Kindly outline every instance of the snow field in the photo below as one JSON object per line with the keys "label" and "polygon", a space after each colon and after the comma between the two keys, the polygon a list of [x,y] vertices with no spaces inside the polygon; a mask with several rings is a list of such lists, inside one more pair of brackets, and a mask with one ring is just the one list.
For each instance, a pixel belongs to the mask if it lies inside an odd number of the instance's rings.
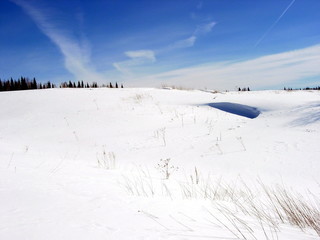
{"label": "snow field", "polygon": [[[49,90],[1,93],[1,108],[0,155],[2,160],[0,166],[0,239],[203,239],[207,238],[232,239],[318,239],[317,227],[296,226],[288,215],[279,217],[271,207],[276,203],[274,197],[268,199],[268,195],[274,191],[286,201],[295,203],[291,209],[304,209],[313,218],[319,211],[319,187],[318,172],[320,168],[318,157],[320,97],[318,92],[297,92],[269,91],[240,93],[236,92],[212,94],[207,92],[148,89],[53,89]],[[258,109],[262,112],[257,118],[251,119],[210,107],[210,103],[225,103],[240,104]],[[303,193],[303,198],[294,193]],[[306,208],[305,201],[311,209]]]}

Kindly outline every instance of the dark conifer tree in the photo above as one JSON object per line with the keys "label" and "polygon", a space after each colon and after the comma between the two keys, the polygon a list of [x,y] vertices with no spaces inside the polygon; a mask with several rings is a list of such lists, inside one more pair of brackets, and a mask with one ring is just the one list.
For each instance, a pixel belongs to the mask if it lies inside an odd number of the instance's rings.
{"label": "dark conifer tree", "polygon": [[15,90],[14,86],[14,82],[12,78],[10,80],[10,90]]}
{"label": "dark conifer tree", "polygon": [[21,90],[27,90],[28,88],[26,78],[22,77],[20,78],[21,80]]}
{"label": "dark conifer tree", "polygon": [[32,85],[32,89],[37,89],[37,83],[35,78],[33,78]]}
{"label": "dark conifer tree", "polygon": [[10,83],[11,82],[7,81],[6,80],[4,90],[6,91],[10,91]]}
{"label": "dark conifer tree", "polygon": [[18,90],[21,90],[21,80],[19,78],[17,81],[17,86]]}

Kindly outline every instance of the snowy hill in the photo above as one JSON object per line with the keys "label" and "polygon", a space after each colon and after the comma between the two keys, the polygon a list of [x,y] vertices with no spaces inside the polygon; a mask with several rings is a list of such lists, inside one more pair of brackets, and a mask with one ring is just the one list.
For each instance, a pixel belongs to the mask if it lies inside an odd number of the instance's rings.
{"label": "snowy hill", "polygon": [[[320,189],[319,185],[320,95],[318,91],[274,91],[211,93],[207,92],[151,89],[51,89],[0,93],[1,124],[0,137],[0,239],[215,239],[319,239],[320,225],[319,205]],[[308,214],[309,223],[294,223],[294,217],[286,215],[284,206],[280,211],[283,215],[277,213],[275,203],[266,193],[280,194],[286,203],[300,199]]]}

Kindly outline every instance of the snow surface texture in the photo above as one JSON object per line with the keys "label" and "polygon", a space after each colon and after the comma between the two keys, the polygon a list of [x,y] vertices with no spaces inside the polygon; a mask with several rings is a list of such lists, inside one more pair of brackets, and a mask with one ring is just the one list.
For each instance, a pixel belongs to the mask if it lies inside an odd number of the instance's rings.
{"label": "snow surface texture", "polygon": [[[197,174],[204,182],[210,179],[220,179],[216,186],[235,186],[243,181],[255,194],[258,179],[267,186],[279,184],[304,195],[309,191],[316,197],[320,196],[319,182],[320,102],[319,92],[291,92],[279,91],[212,93],[197,91],[188,91],[149,89],[51,89],[39,91],[1,92],[0,143],[0,239],[171,239],[320,239],[316,232],[309,228],[302,230],[295,226],[283,222],[276,227],[262,224],[257,219],[239,212],[232,201],[227,201],[223,196],[219,201],[193,195],[189,198],[182,191],[190,186],[189,181],[197,182]],[[235,214],[231,219],[238,219],[235,225],[225,217],[230,213]]]}

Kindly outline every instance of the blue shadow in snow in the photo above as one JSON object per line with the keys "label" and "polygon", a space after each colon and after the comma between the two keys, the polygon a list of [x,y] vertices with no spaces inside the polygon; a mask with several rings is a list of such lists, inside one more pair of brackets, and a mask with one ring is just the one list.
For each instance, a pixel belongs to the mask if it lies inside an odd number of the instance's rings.
{"label": "blue shadow in snow", "polygon": [[205,105],[209,106],[226,112],[233,114],[253,119],[259,116],[261,112],[257,109],[257,108],[245,105],[235,103],[225,102],[220,102],[216,103],[210,103]]}
{"label": "blue shadow in snow", "polygon": [[314,102],[316,103],[300,107],[295,109],[295,111],[305,113],[300,115],[302,116],[292,122],[291,123],[292,126],[304,126],[315,123],[320,121],[320,103],[318,102]]}

